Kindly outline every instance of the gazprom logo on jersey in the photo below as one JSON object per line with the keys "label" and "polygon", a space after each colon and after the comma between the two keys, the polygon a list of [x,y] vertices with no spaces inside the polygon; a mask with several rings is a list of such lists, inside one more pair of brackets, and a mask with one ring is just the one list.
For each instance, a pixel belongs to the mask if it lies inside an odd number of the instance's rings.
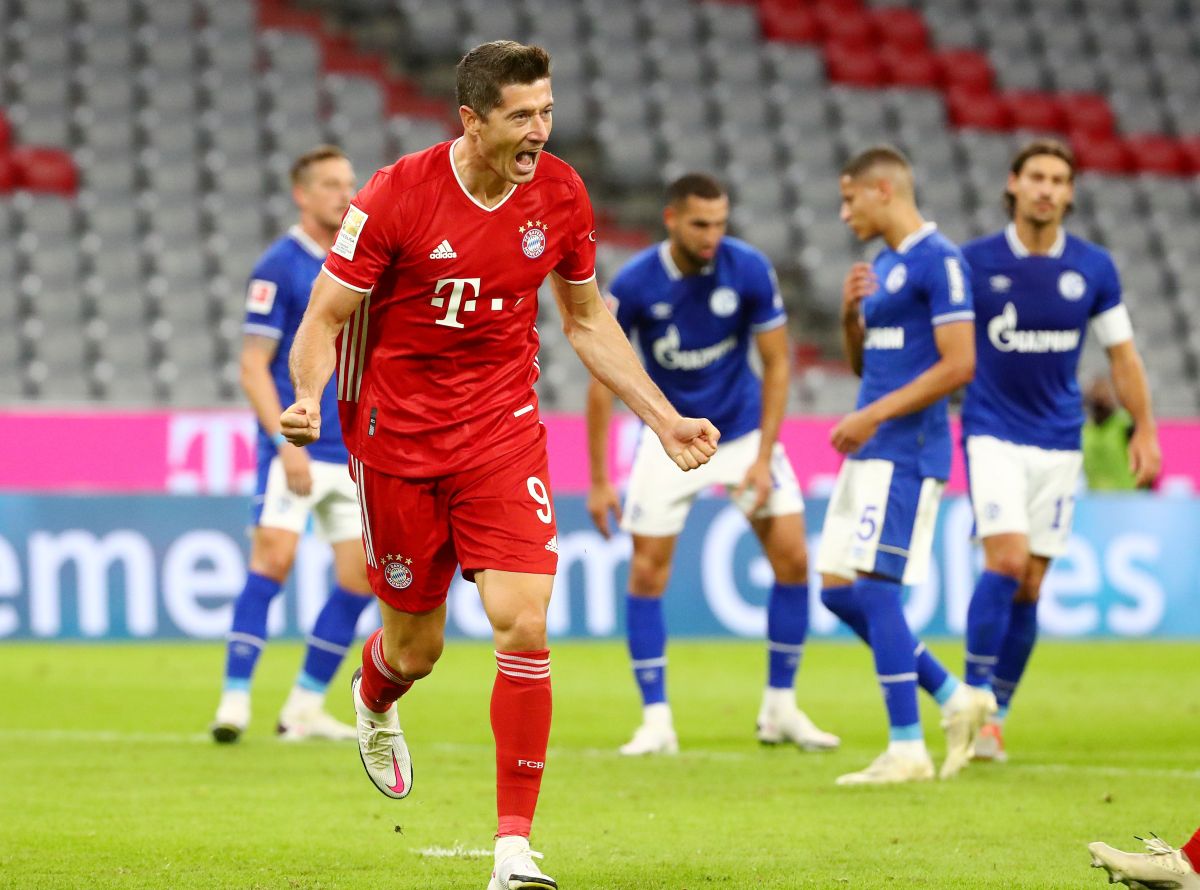
{"label": "gazprom logo on jersey", "polygon": [[[0,496],[0,638],[70,639],[191,638],[221,639],[229,630],[233,604],[245,581],[244,497],[114,497]],[[1068,552],[1052,564],[1038,613],[1043,631],[1060,636],[1151,636],[1200,637],[1200,614],[1191,600],[1200,565],[1200,500],[1137,495],[1087,497],[1078,503]],[[665,608],[673,635],[762,637],[772,572],[743,516],[723,498],[700,498],[680,540]],[[620,637],[631,547],[628,535],[604,539],[592,526],[581,494],[557,497],[559,568],[547,622],[555,637]],[[980,550],[969,542],[973,518],[966,498],[954,496],[942,506],[929,579],[909,592],[905,610],[915,631],[930,636],[962,633],[967,607],[980,564]],[[295,635],[310,627],[332,584],[330,549],[312,537],[303,538],[288,593],[272,603],[270,633]],[[490,639],[491,630],[474,585],[455,576],[448,602],[448,629],[451,635]],[[848,634],[820,603],[816,576],[811,585],[811,630],[817,636]],[[807,503],[810,551],[815,553],[826,504],[815,497]],[[373,607],[358,626],[361,634],[379,623]]]}
{"label": "gazprom logo on jersey", "polygon": [[873,327],[866,330],[864,342],[864,348],[874,350],[900,350],[904,348],[905,340],[905,332],[903,327],[899,326],[892,327]]}
{"label": "gazprom logo on jersey", "polygon": [[680,335],[676,325],[670,325],[663,336],[653,342],[651,351],[657,363],[663,368],[682,370],[698,370],[709,366],[718,361],[737,347],[737,337],[732,335],[710,346],[689,350],[680,349]]}
{"label": "gazprom logo on jersey", "polygon": [[1015,305],[1009,301],[1000,313],[988,323],[988,337],[993,346],[998,350],[1004,352],[1033,353],[1058,353],[1075,351],[1080,345],[1080,333],[1079,329],[1061,330],[1018,330],[1018,315]]}

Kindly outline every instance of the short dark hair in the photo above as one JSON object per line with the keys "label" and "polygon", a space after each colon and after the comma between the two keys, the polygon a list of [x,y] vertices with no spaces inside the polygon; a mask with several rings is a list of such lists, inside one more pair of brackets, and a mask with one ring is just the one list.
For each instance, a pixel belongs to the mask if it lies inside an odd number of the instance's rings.
{"label": "short dark hair", "polygon": [[513,41],[501,40],[481,44],[468,51],[459,62],[456,69],[456,94],[459,105],[469,107],[483,117],[500,104],[502,87],[512,84],[527,84],[550,77],[551,63],[549,54],[542,47],[525,45]]}
{"label": "short dark hair", "polygon": [[306,178],[311,167],[319,162],[332,159],[348,159],[347,155],[339,147],[329,144],[324,144],[311,149],[297,157],[293,162],[290,169],[290,180],[293,185],[301,184]]}
{"label": "short dark hair", "polygon": [[[1075,155],[1069,146],[1059,140],[1051,138],[1039,138],[1027,144],[1014,156],[1010,165],[1010,172],[1018,177],[1027,161],[1036,156],[1049,155],[1063,160],[1069,166],[1069,180],[1073,182],[1076,169]],[[1015,196],[1005,188],[1004,203],[1010,219],[1015,215]],[[1073,209],[1073,205],[1068,205],[1067,209],[1068,213]]]}
{"label": "short dark hair", "polygon": [[880,144],[867,149],[849,159],[842,167],[841,175],[857,179],[878,165],[893,165],[911,171],[911,164],[905,155],[896,147],[886,144]]}
{"label": "short dark hair", "polygon": [[707,200],[719,199],[727,194],[721,183],[713,176],[705,173],[691,172],[678,177],[668,185],[666,193],[666,200],[668,204],[675,205],[682,203],[689,197],[693,196]]}

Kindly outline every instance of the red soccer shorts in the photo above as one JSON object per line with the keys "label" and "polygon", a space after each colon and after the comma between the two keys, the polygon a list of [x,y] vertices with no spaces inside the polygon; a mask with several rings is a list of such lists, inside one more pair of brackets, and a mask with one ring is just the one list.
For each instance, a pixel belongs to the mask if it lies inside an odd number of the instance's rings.
{"label": "red soccer shorts", "polygon": [[556,572],[558,556],[555,518],[548,483],[548,459],[543,439],[535,448],[506,454],[480,466],[444,477],[417,480],[400,478],[376,471],[352,457],[350,462],[363,514],[363,533],[369,581],[376,596],[399,611],[413,613],[431,610],[445,602],[456,565],[461,565],[464,578],[473,581],[475,572],[486,569],[552,575]]}

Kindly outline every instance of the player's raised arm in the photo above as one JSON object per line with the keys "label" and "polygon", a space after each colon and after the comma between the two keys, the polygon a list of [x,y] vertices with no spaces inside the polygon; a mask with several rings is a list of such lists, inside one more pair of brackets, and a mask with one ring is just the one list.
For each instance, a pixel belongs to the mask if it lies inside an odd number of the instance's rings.
{"label": "player's raised arm", "polygon": [[336,362],[336,337],[363,299],[364,293],[341,284],[326,273],[317,276],[306,312],[295,337],[289,357],[289,368],[297,400],[283,412],[280,421],[282,433],[293,445],[303,446],[317,440],[320,434],[320,396],[334,369]]}
{"label": "player's raised arm", "polygon": [[876,290],[877,284],[876,278],[869,263],[861,262],[854,264],[848,272],[843,285],[843,300],[841,310],[841,333],[844,353],[856,376],[862,376],[865,329],[861,312],[862,301]]}
{"label": "player's raised arm", "polygon": [[1130,470],[1134,474],[1137,487],[1147,487],[1156,479],[1161,469],[1161,451],[1158,439],[1156,422],[1152,411],[1150,391],[1143,362],[1133,340],[1129,339],[1107,347],[1113,381],[1120,402],[1134,419],[1134,431],[1129,443]]}
{"label": "player's raised arm", "polygon": [[597,380],[613,392],[656,433],[670,457],[684,470],[693,469],[707,462],[716,449],[719,433],[709,420],[681,417],[646,373],[619,324],[605,305],[594,278],[579,284],[569,283],[553,272],[550,280],[562,315],[565,335],[583,363]]}
{"label": "player's raised arm", "polygon": [[940,357],[937,362],[907,384],[887,394],[843,418],[831,433],[831,442],[838,451],[844,454],[853,453],[869,440],[880,424],[887,420],[917,411],[941,399],[970,382],[974,375],[975,361],[974,321],[955,321],[939,325],[934,330],[935,341]]}

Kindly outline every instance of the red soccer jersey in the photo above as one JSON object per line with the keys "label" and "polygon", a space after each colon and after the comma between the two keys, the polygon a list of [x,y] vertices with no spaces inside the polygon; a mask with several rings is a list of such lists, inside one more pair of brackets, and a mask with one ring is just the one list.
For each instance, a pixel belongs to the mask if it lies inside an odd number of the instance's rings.
{"label": "red soccer jersey", "polygon": [[595,238],[592,207],[581,179],[567,163],[542,151],[534,178],[513,188],[502,202],[490,209],[473,199],[460,180],[451,158],[454,143],[447,142],[405,157],[377,172],[355,197],[322,271],[346,286],[367,294],[338,339],[338,397],[343,432],[348,450],[370,468],[405,478],[432,478],[471,468],[494,456],[536,444],[540,419],[533,385],[538,376],[537,290],[552,269],[573,284],[594,278]]}

